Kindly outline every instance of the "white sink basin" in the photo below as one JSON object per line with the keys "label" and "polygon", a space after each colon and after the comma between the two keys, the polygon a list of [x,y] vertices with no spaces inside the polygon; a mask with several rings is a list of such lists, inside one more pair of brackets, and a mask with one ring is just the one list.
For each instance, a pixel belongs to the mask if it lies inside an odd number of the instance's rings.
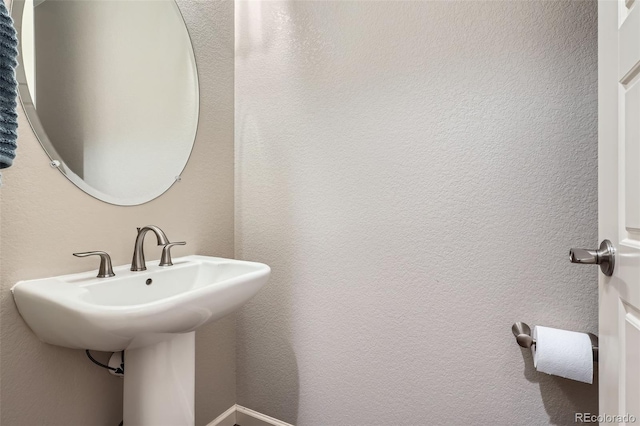
{"label": "white sink basin", "polygon": [[125,350],[123,418],[127,426],[194,426],[195,376],[195,329],[231,313],[254,296],[267,281],[270,274],[270,267],[259,263],[195,255],[174,259],[174,266],[160,267],[157,261],[146,262],[147,271],[131,272],[128,265],[114,268],[115,278],[96,278],[97,271],[19,282],[12,289],[19,312],[37,336],[45,342],[70,348],[99,350],[113,352]]}
{"label": "white sink basin", "polygon": [[175,259],[171,267],[158,267],[158,261],[147,262],[147,271],[131,272],[128,265],[114,268],[116,276],[111,278],[96,278],[96,271],[35,280],[18,282],[12,289],[19,312],[37,336],[45,342],[70,348],[99,350],[112,352],[151,345],[167,339],[167,334],[184,333],[192,331],[202,325],[216,320],[232,312],[253,297],[268,280],[271,268],[260,263],[194,255]]}
{"label": "white sink basin", "polygon": [[147,271],[131,272],[128,265],[114,268],[115,278],[96,278],[97,271],[19,282],[11,290],[21,315],[37,336],[45,342],[69,348],[98,350],[112,352],[125,350],[123,417],[126,426],[149,426],[170,425],[191,426],[195,425],[195,329],[232,312],[253,297],[268,280],[271,270],[266,264],[203,256],[187,256],[173,260],[173,266],[160,267],[156,261],[147,262]]}

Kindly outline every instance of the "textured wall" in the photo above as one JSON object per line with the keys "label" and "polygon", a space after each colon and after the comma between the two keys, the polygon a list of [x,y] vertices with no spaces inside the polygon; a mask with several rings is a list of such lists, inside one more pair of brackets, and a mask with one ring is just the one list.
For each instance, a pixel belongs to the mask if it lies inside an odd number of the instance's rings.
{"label": "textured wall", "polygon": [[566,251],[572,246],[595,246],[597,234],[596,2],[422,2],[239,2],[236,6],[236,255],[270,264],[273,272],[269,285],[237,316],[238,403],[300,426],[374,425],[571,424],[574,411],[597,411],[597,387],[535,373],[530,354],[517,346],[509,329],[514,321],[597,332],[597,269],[569,265]]}
{"label": "textured wall", "polygon": [[[171,239],[188,241],[188,246],[175,248],[175,256],[197,253],[233,257],[233,1],[195,2],[180,0],[179,4],[192,37],[200,75],[201,117],[193,154],[180,183],[156,200],[137,207],[121,207],[105,204],[81,192],[56,170],[49,167],[47,159],[20,109],[19,150],[13,167],[2,172],[4,184],[1,190],[0,277],[0,364],[2,375],[0,387],[1,414],[0,423],[4,426],[58,425],[62,426],[117,425],[122,418],[122,381],[90,363],[82,351],[59,348],[39,342],[19,316],[9,290],[14,283],[21,280],[77,272],[96,267],[95,260],[84,260],[72,257],[71,252],[104,249],[111,254],[115,265],[130,263],[136,225],[155,224],[161,226]],[[206,424],[235,402],[235,318],[229,317],[196,332],[196,416],[198,425]],[[160,253],[149,237],[146,249],[147,259],[158,259]]]}

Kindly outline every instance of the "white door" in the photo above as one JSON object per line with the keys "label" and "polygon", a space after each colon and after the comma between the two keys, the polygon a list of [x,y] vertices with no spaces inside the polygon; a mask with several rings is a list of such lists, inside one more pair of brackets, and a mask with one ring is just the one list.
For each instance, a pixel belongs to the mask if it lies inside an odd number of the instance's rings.
{"label": "white door", "polygon": [[[600,415],[634,415],[636,420],[635,424],[640,424],[640,0],[599,0],[599,181],[599,239],[609,239],[617,249],[615,270],[611,277],[599,274],[599,344],[600,348],[599,377]],[[613,420],[621,424],[626,421]]]}

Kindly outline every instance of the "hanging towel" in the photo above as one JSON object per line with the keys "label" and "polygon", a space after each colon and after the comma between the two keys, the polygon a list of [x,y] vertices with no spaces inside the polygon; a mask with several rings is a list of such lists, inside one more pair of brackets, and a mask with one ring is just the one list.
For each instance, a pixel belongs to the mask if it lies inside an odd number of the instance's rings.
{"label": "hanging towel", "polygon": [[15,76],[15,69],[17,65],[17,58],[18,52],[17,48],[18,42],[16,31],[13,25],[13,21],[9,13],[3,0],[0,0],[0,169],[6,168],[12,165],[17,145],[17,100],[17,82]]}

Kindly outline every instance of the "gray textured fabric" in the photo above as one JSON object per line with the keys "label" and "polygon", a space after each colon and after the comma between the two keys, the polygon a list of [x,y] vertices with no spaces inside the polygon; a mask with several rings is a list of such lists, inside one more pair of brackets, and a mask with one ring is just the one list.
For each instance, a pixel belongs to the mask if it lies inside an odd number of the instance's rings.
{"label": "gray textured fabric", "polygon": [[16,109],[17,105],[17,82],[15,78],[15,68],[17,65],[17,58],[18,52],[17,48],[18,42],[16,31],[13,25],[13,21],[3,1],[0,1],[0,169],[11,166],[14,158],[17,145],[17,113]]}

